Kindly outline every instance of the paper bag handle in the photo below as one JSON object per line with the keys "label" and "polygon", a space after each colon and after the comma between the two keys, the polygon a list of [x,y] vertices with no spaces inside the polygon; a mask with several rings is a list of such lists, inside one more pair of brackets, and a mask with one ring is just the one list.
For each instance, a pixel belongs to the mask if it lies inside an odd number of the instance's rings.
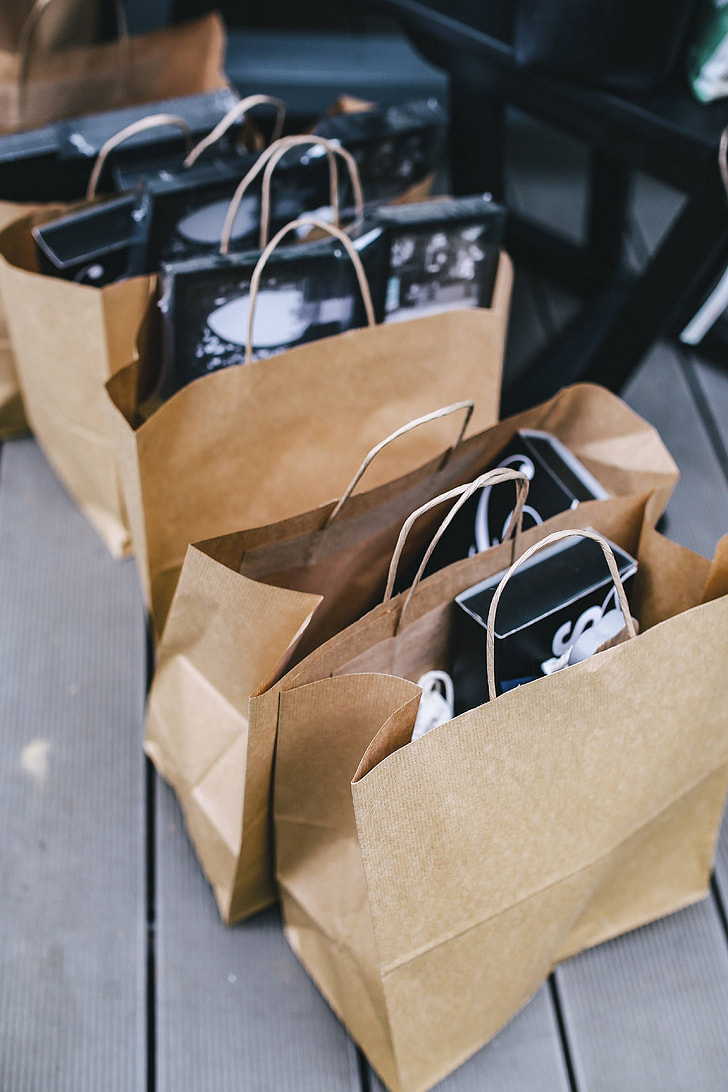
{"label": "paper bag handle", "polygon": [[[271,144],[261,153],[256,161],[241,181],[231,199],[223,226],[219,250],[220,255],[227,255],[234,223],[242,198],[252,182],[261,173],[276,150],[279,142],[275,144]],[[335,211],[335,218],[338,223],[338,175],[333,153],[329,148],[327,152],[330,171],[330,202]],[[286,140],[291,138],[282,138]]]}
{"label": "paper bag handle", "polygon": [[396,430],[372,448],[367,455],[326,521],[325,528],[331,525],[341,511],[368,467],[380,451],[396,439],[421,425],[441,418],[462,410],[466,411],[464,420],[454,445],[450,449],[451,453],[455,451],[461,442],[474,410],[474,402],[466,400],[443,407],[411,421]]}
{"label": "paper bag handle", "polygon": [[[20,61],[18,74],[19,96],[19,116],[23,117],[30,63],[30,49],[35,32],[44,14],[55,0],[36,0],[33,5],[21,28],[18,43],[18,53]],[[129,37],[125,13],[121,0],[113,0],[113,4],[117,25],[120,67],[128,67],[129,61]]]}
{"label": "paper bag handle", "polygon": [[375,326],[375,316],[367,277],[360,257],[348,236],[339,228],[334,225],[324,223],[313,217],[303,217],[293,221],[281,228],[261,253],[251,276],[249,295],[249,313],[245,363],[252,362],[252,338],[255,308],[261,276],[268,259],[285,235],[301,226],[310,224],[339,240],[344,246],[353,264],[365,309],[368,326]]}
{"label": "paper bag handle", "polygon": [[399,632],[415,591],[438,542],[458,512],[474,493],[483,488],[511,481],[516,483],[517,499],[503,540],[513,537],[513,558],[517,553],[521,530],[523,510],[530,483],[527,475],[512,468],[499,467],[484,473],[472,481],[456,487],[432,499],[411,513],[403,525],[391,560],[383,602],[391,600],[400,559],[409,531],[418,518],[435,507],[449,500],[456,501],[437,529],[424,555],[403,605],[395,633]]}
{"label": "paper bag handle", "polygon": [[296,145],[321,146],[325,148],[329,165],[329,204],[333,212],[335,225],[339,223],[338,171],[335,156],[341,157],[347,163],[356,202],[363,201],[357,165],[351,154],[340,145],[325,138],[300,135],[286,137],[268,146],[242,180],[232,198],[225,219],[221,237],[220,252],[223,256],[228,253],[234,222],[243,196],[258,174],[265,168],[261,192],[261,204],[260,249],[267,245],[268,221],[270,213],[270,181],[273,169],[268,170],[269,162],[276,156],[275,166],[285,151]]}
{"label": "paper bag handle", "polygon": [[90,176],[86,193],[86,201],[92,200],[95,196],[97,185],[107,158],[111,151],[128,139],[140,133],[157,127],[174,126],[179,128],[184,135],[187,148],[192,144],[192,132],[190,127],[184,119],[176,115],[163,113],[149,115],[130,124],[122,129],[105,141],[100,149]]}
{"label": "paper bag handle", "polygon": [[263,94],[256,94],[245,97],[233,106],[209,133],[203,138],[190,150],[183,163],[184,168],[190,168],[205,150],[216,143],[238,119],[244,118],[246,114],[256,106],[261,105],[270,105],[276,107],[276,119],[271,137],[271,144],[277,142],[280,138],[287,111],[286,105],[281,99]]}
{"label": "paper bag handle", "polygon": [[303,145],[323,146],[329,154],[330,172],[334,180],[329,184],[335,186],[335,194],[331,193],[331,207],[334,214],[334,221],[338,227],[340,216],[338,185],[338,178],[335,161],[332,157],[337,155],[342,158],[348,170],[355,206],[355,219],[359,219],[363,214],[364,200],[358,166],[354,157],[346,148],[325,138],[303,135],[293,135],[280,141],[268,161],[263,176],[261,193],[260,248],[267,244],[270,219],[271,196],[270,191],[272,175],[280,160],[290,148]]}
{"label": "paper bag handle", "polygon": [[636,636],[636,631],[613,551],[605,538],[593,530],[583,529],[581,530],[563,530],[552,533],[523,552],[512,564],[503,576],[491,601],[488,613],[486,639],[486,660],[488,697],[491,701],[496,695],[495,666],[495,639],[494,630],[497,607],[504,589],[513,574],[527,559],[553,543],[570,538],[592,539],[599,544],[606,560],[615,588],[619,605],[623,615],[629,638]]}

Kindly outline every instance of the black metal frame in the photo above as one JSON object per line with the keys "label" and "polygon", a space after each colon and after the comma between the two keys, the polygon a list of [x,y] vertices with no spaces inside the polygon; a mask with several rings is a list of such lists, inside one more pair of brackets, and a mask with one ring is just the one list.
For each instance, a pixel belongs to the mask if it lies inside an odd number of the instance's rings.
{"label": "black metal frame", "polygon": [[[450,80],[452,188],[457,195],[489,189],[496,197],[503,197],[504,109],[509,104],[582,140],[590,147],[590,186],[586,247],[580,247],[519,216],[512,215],[506,244],[515,260],[527,263],[586,295],[586,307],[518,380],[517,388],[505,391],[504,408],[508,413],[546,397],[568,381],[591,380],[618,391],[658,336],[674,336],[683,328],[728,261],[728,208],[716,161],[720,134],[728,119],[728,102],[699,105],[679,77],[648,99],[633,100],[517,66],[511,46],[415,0],[376,0],[377,5],[395,15],[415,46],[432,63],[448,72]],[[623,267],[621,247],[631,173],[641,169],[684,192],[686,201],[642,273],[632,274]],[[704,348],[722,349],[715,332],[704,341]]]}

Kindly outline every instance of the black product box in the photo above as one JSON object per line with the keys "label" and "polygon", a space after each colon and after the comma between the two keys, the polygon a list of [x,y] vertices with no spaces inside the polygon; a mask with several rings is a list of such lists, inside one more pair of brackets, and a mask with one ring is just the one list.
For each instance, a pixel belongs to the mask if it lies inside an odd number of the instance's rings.
{"label": "black product box", "polygon": [[[148,244],[144,267],[149,271],[155,271],[163,261],[182,260],[200,253],[209,253],[219,247],[226,215],[232,197],[239,183],[258,156],[231,151],[225,154],[216,154],[185,169],[179,159],[162,158],[139,165],[119,166],[113,171],[116,188],[121,191],[143,191],[148,197],[150,206]],[[231,247],[243,245],[248,249],[256,245],[259,226],[259,195],[244,196],[231,236]]]}
{"label": "black product box", "polygon": [[[210,253],[218,248],[230,201],[238,185],[258,159],[258,155],[231,151],[224,154],[209,154],[189,168],[169,157],[139,166],[118,167],[113,174],[118,190],[144,189],[151,201],[149,244],[146,265],[151,272],[164,262],[182,261],[198,254]],[[324,148],[293,147],[283,158],[272,178],[269,237],[282,226],[305,213],[319,210],[329,202],[329,167]],[[260,223],[260,201],[261,173],[244,195],[234,222],[230,243],[230,250],[249,250],[257,245]]]}
{"label": "black product box", "polygon": [[[536,430],[520,430],[500,453],[490,468],[507,467],[524,472],[529,477],[529,491],[524,510],[523,529],[541,524],[558,513],[577,507],[579,502],[595,499],[605,499],[610,495],[578,459],[563,443],[549,433]],[[454,562],[482,551],[503,541],[514,507],[516,495],[515,484],[505,483],[494,487],[485,487],[474,494],[458,512],[435,549],[424,573],[428,575]],[[404,578],[410,585],[414,572]]]}
{"label": "black product box", "polygon": [[[599,544],[590,539],[573,538],[558,542],[529,558],[513,575],[504,590],[498,606],[495,627],[495,669],[497,690],[499,694],[548,673],[548,661],[564,655],[585,630],[617,606],[616,591]],[[452,659],[456,714],[487,702],[486,641],[488,610],[505,569],[456,596]],[[628,600],[638,563],[623,550],[611,543]]]}
{"label": "black product box", "polygon": [[[93,163],[104,143],[128,125],[153,113],[174,114],[188,123],[195,141],[205,136],[240,99],[231,87],[218,90],[64,120],[36,130],[0,136],[0,199],[24,202],[72,201],[81,198],[85,193]],[[165,126],[144,131],[130,138],[110,154],[110,164],[142,161],[145,157],[173,153],[181,157],[184,153],[184,139],[179,127]],[[111,188],[111,174],[105,168],[98,188],[103,193]]]}
{"label": "black product box", "polygon": [[86,208],[33,228],[32,233],[37,245],[41,272],[79,283],[101,287],[123,277],[132,276],[142,272],[148,226],[148,211],[145,200],[137,195],[129,195]]}
{"label": "black product box", "polygon": [[0,136],[0,199],[19,202],[36,202],[69,199],[82,194],[85,183],[81,183],[81,191],[68,193],[61,183],[58,193],[54,180],[60,147],[60,139],[55,125],[49,125],[39,129]]}
{"label": "black product box", "polygon": [[442,199],[378,209],[371,214],[387,233],[388,248],[383,322],[395,322],[453,309],[487,307],[491,304],[506,219],[506,209],[493,202],[488,193],[469,197]]}
{"label": "black product box", "polygon": [[[160,306],[164,315],[164,373],[159,393],[164,398],[190,381],[222,368],[245,363],[249,313],[250,278],[260,255],[260,250],[225,256],[217,255],[162,265]],[[272,252],[261,278],[253,328],[253,359],[268,357],[292,347],[336,334],[366,324],[366,314],[351,257],[338,241],[325,240],[282,247]],[[374,263],[381,233],[375,231],[354,243],[366,265]]]}
{"label": "black product box", "polygon": [[356,159],[366,202],[373,203],[389,200],[422,180],[441,166],[444,157],[447,117],[437,100],[431,98],[351,113],[342,113],[324,118],[316,125],[315,133],[341,143]]}

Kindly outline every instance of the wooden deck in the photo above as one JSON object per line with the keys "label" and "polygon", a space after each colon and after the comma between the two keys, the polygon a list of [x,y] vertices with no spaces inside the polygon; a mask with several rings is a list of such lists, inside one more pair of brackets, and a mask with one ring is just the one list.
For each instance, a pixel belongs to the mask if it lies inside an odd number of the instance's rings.
{"label": "wooden deck", "polygon": [[[134,562],[115,563],[62,490],[32,439],[5,444],[0,453],[0,922],[0,1089],[4,1092],[213,1092],[373,1092],[379,1084],[288,948],[275,909],[231,930],[224,928],[186,836],[175,799],[145,763],[141,748],[147,658],[144,619]],[[564,963],[522,1013],[487,1047],[438,1087],[449,1092],[627,1092],[712,1092],[728,1088],[728,832],[724,826],[711,897],[698,905]],[[629,404],[658,427],[683,472],[663,527],[670,537],[707,555],[728,527],[728,372],[662,344],[652,351],[623,393]],[[515,123],[512,201],[540,208],[572,230],[579,207],[575,183],[579,153],[534,129]],[[512,378],[533,348],[561,323],[572,305],[553,288],[518,269],[507,373]],[[671,207],[672,195],[641,179],[628,246],[635,261],[653,244]]]}

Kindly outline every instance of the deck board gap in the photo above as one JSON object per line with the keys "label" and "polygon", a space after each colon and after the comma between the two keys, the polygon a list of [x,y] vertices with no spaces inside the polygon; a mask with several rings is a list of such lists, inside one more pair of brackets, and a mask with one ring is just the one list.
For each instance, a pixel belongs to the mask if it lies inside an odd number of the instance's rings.
{"label": "deck board gap", "polygon": [[356,1047],[358,1073],[360,1084],[361,1092],[372,1092],[372,1086],[371,1071],[366,1058],[361,1049]]}
{"label": "deck board gap", "polygon": [[156,887],[156,808],[155,804],[156,776],[151,760],[147,758],[145,762],[145,796],[144,800],[146,835],[146,1024],[146,1092],[156,1092]]}
{"label": "deck board gap", "polygon": [[726,942],[728,945],[728,915],[722,889],[718,881],[714,872],[711,877],[711,893],[723,931]]}
{"label": "deck board gap", "polygon": [[570,1092],[579,1092],[579,1088],[573,1059],[571,1046],[556,973],[551,973],[548,979],[548,988],[557,1024],[563,1061]]}
{"label": "deck board gap", "polygon": [[[146,1092],[156,1092],[156,879],[156,775],[151,759],[145,758],[144,809],[145,833],[146,961]],[[155,658],[152,630],[147,618],[145,649],[146,694],[148,694],[154,672]]]}

